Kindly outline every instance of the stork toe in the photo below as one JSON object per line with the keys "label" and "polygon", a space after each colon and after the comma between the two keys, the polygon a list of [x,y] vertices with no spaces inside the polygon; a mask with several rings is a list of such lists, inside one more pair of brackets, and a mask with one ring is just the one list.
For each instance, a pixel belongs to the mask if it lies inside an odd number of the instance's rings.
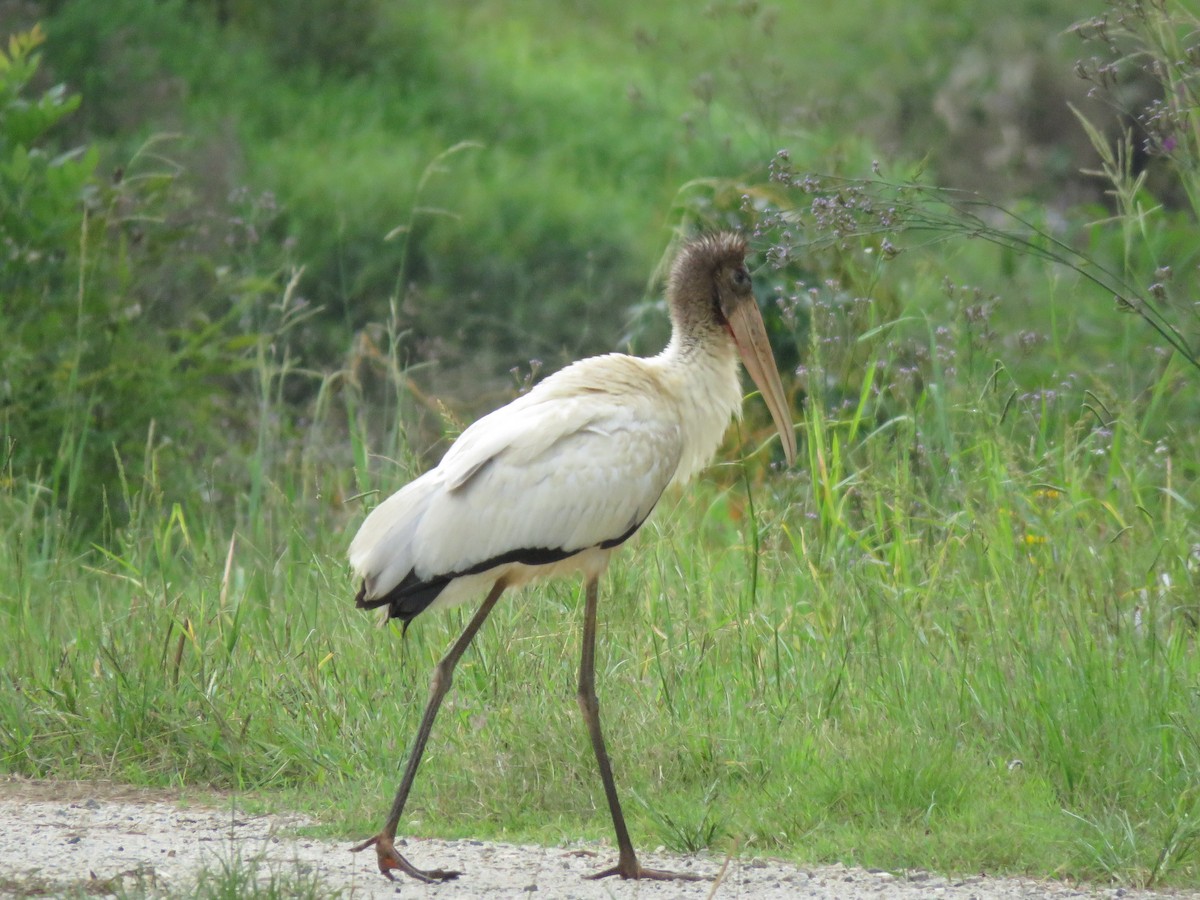
{"label": "stork toe", "polygon": [[704,880],[702,876],[690,873],[677,873],[666,870],[656,869],[641,866],[635,859],[631,862],[623,861],[609,868],[584,877],[590,880],[598,880],[608,877],[619,876],[623,879],[697,881]]}
{"label": "stork toe", "polygon": [[398,870],[419,881],[431,884],[456,879],[461,873],[457,871],[440,869],[424,870],[416,868],[396,850],[393,839],[381,833],[351,848],[351,852],[360,852],[372,846],[376,849],[378,866],[381,873],[390,880],[395,881],[392,870]]}

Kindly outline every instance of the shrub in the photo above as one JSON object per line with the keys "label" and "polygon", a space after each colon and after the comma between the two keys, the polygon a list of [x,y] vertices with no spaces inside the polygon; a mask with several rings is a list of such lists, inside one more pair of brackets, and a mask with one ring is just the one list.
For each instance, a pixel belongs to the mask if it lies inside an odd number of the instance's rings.
{"label": "shrub", "polygon": [[197,222],[177,170],[146,151],[108,179],[99,176],[95,150],[56,148],[53,128],[79,105],[79,99],[58,85],[30,98],[30,86],[39,67],[42,32],[39,28],[12,37],[0,59],[0,196],[0,246],[5,258],[0,275],[0,312],[6,325],[0,336],[0,439],[9,477],[39,485],[48,509],[67,513],[79,537],[98,539],[104,526],[122,522],[131,483],[136,489],[146,468],[158,465],[157,484],[178,495],[196,490],[195,476],[170,461],[203,451],[219,423],[227,444],[230,421],[241,414],[236,400],[221,399],[255,343],[238,338],[237,328],[260,323],[247,315],[262,298],[277,291],[277,279],[255,275],[256,260],[238,256],[252,225],[234,220],[220,223],[227,233],[224,258],[209,259],[197,236],[208,223]]}

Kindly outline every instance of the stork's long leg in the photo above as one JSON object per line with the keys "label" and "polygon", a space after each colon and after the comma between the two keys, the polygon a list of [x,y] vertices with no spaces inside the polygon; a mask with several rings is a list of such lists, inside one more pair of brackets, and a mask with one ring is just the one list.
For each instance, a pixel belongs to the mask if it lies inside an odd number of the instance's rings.
{"label": "stork's long leg", "polygon": [[435,668],[431,681],[430,694],[408,761],[405,771],[383,830],[372,838],[352,848],[352,852],[358,852],[375,845],[380,872],[394,881],[390,870],[397,869],[421,881],[429,883],[457,878],[460,872],[437,869],[425,871],[416,868],[394,849],[396,832],[426,744],[442,700],[451,686],[456,665],[507,586],[502,578],[494,586],[460,636]]}
{"label": "stork's long leg", "polygon": [[699,876],[645,868],[639,864],[627,829],[617,795],[611,765],[601,730],[598,700],[595,691],[594,660],[598,591],[598,578],[592,576],[587,583],[581,658],[577,698],[587,727],[600,772],[617,839],[619,854],[617,865],[590,876],[593,880],[614,875],[629,878],[699,880]]}

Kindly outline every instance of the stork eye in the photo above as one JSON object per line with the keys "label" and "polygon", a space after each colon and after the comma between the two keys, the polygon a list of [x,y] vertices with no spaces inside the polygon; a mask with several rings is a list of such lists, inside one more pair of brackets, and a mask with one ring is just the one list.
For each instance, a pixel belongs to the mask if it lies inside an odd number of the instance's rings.
{"label": "stork eye", "polygon": [[751,279],[749,273],[743,268],[734,269],[733,276],[733,281],[735,286],[744,288],[749,286],[751,283]]}

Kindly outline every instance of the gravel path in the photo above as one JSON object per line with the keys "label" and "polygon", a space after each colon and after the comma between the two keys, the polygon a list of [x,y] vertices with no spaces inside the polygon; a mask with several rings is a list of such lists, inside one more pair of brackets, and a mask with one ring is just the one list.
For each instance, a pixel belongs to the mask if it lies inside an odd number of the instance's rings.
{"label": "gravel path", "polygon": [[0,782],[0,898],[76,895],[188,896],[202,869],[219,873],[234,860],[261,880],[312,886],[311,896],[338,895],[351,898],[419,897],[438,898],[509,897],[578,898],[872,898],[876,900],[1009,900],[1013,898],[1105,898],[1135,900],[1186,896],[1115,888],[1077,887],[1054,882],[978,877],[950,879],[927,873],[891,874],[837,866],[801,867],[775,860],[646,854],[643,863],[702,874],[701,882],[590,882],[582,877],[611,862],[609,848],[525,847],[477,841],[408,840],[406,853],[417,865],[462,869],[461,879],[432,887],[406,880],[391,885],[374,871],[374,853],[350,854],[347,843],[294,837],[294,830],[308,821],[299,815],[250,815],[225,809],[181,805],[170,793],[91,783],[46,783],[12,779]]}

